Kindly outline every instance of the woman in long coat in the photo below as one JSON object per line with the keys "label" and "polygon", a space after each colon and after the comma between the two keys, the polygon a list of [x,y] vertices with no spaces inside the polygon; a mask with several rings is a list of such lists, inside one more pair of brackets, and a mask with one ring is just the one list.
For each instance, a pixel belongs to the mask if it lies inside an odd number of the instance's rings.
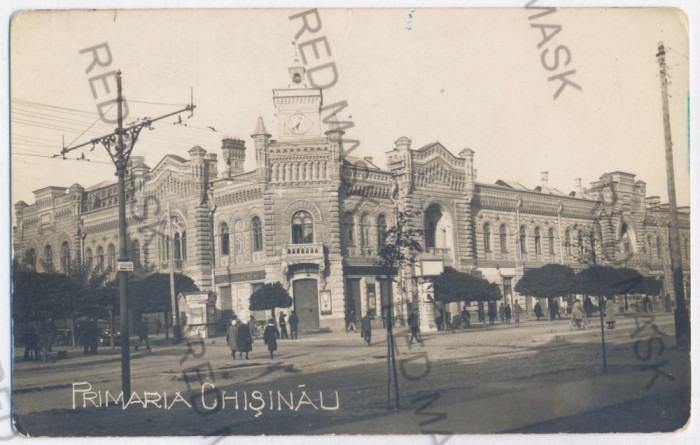
{"label": "woman in long coat", "polygon": [[236,319],[233,319],[227,331],[226,339],[227,343],[231,350],[231,354],[234,360],[236,359],[236,350],[238,349],[237,344],[237,336],[238,328]]}
{"label": "woman in long coat", "polygon": [[273,359],[273,354],[277,349],[277,340],[280,336],[280,333],[277,327],[275,326],[274,319],[270,318],[268,323],[264,331],[263,336],[264,343],[266,344],[270,353],[270,358]]}
{"label": "woman in long coat", "polygon": [[608,326],[608,329],[614,329],[615,324],[616,320],[615,310],[616,306],[613,299],[610,299],[605,302],[605,312],[606,322]]}
{"label": "woman in long coat", "polygon": [[237,348],[239,351],[239,358],[242,358],[244,352],[247,360],[249,358],[249,352],[252,351],[252,337],[250,329],[248,324],[241,323],[238,328],[236,339]]}

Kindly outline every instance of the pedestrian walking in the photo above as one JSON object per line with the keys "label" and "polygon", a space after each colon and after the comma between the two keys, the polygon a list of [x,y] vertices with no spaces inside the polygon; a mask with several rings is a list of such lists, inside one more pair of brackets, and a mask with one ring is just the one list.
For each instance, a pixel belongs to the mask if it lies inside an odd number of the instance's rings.
{"label": "pedestrian walking", "polygon": [[505,310],[504,305],[502,302],[499,307],[499,318],[502,324],[505,320]]}
{"label": "pedestrian walking", "polygon": [[53,344],[56,330],[55,324],[50,316],[42,324],[40,330],[40,347],[42,359],[43,362],[48,362],[50,357],[50,353],[52,349]]}
{"label": "pedestrian walking", "polygon": [[87,329],[86,336],[90,354],[97,354],[100,334],[100,330],[97,324],[97,320],[94,318],[92,318],[87,325]]}
{"label": "pedestrian walking", "polygon": [[511,319],[512,313],[512,311],[510,305],[506,305],[504,309],[504,313],[505,319],[507,324],[509,324]]}
{"label": "pedestrian walking", "polygon": [[298,328],[299,320],[298,316],[295,311],[296,310],[292,310],[289,319],[290,331],[291,339],[295,340],[296,339],[298,338]]}
{"label": "pedestrian walking", "polygon": [[586,315],[590,318],[592,314],[593,310],[593,304],[590,298],[586,297],[583,303],[583,311],[584,309]]}
{"label": "pedestrian walking", "polygon": [[355,312],[352,308],[348,313],[346,323],[346,332],[356,332],[355,313]]}
{"label": "pedestrian walking", "polygon": [[283,312],[281,312],[279,318],[279,324],[280,328],[279,328],[282,340],[283,339],[289,339],[289,336],[287,331],[286,314]]}
{"label": "pedestrian walking", "polygon": [[30,355],[34,360],[38,360],[40,358],[39,337],[34,327],[28,327],[24,333],[23,340],[25,345],[24,358],[25,361],[29,359]]}
{"label": "pedestrian walking", "polygon": [[411,331],[410,343],[412,344],[414,339],[422,345],[423,341],[418,337],[419,325],[419,321],[417,311],[413,310],[409,316],[408,321],[409,326]]}
{"label": "pedestrian walking", "polygon": [[152,350],[151,349],[148,337],[148,330],[147,319],[143,318],[139,322],[137,326],[137,332],[139,339],[135,346],[135,350],[139,351],[138,350],[142,342],[144,343],[148,351]]}
{"label": "pedestrian walking", "polygon": [[234,360],[236,359],[237,344],[238,330],[237,320],[235,318],[231,320],[231,323],[227,330],[226,341],[231,351],[231,354]]}
{"label": "pedestrian walking", "polygon": [[539,301],[535,304],[534,309],[534,313],[538,321],[543,317],[543,312],[542,307]]}
{"label": "pedestrian walking", "polygon": [[462,319],[465,324],[465,327],[469,328],[470,326],[470,314],[467,308],[465,306],[461,314]]}
{"label": "pedestrian walking", "polygon": [[495,304],[489,303],[488,306],[488,311],[489,325],[494,325],[494,323],[496,316],[496,311]]}
{"label": "pedestrian walking", "polygon": [[515,324],[519,324],[520,322],[521,315],[523,311],[522,307],[521,307],[517,301],[516,301],[514,305],[514,314]]}
{"label": "pedestrian walking", "polygon": [[372,345],[371,344],[371,338],[372,334],[371,329],[371,315],[369,311],[368,311],[365,317],[362,318],[361,323],[361,334],[362,338],[366,341],[368,346]]}
{"label": "pedestrian walking", "polygon": [[264,331],[263,336],[264,343],[267,345],[270,355],[270,359],[273,359],[273,355],[277,348],[277,340],[280,336],[280,333],[274,323],[274,319],[270,318],[268,323]]}
{"label": "pedestrian walking", "polygon": [[616,321],[615,306],[616,306],[613,299],[605,301],[605,315],[607,327],[609,329],[614,329]]}
{"label": "pedestrian walking", "polygon": [[[237,330],[236,334],[236,338],[237,348],[239,352],[239,358],[243,359],[243,353],[245,353],[245,358],[249,360],[249,354],[252,350],[252,343],[253,341],[251,332],[250,325],[253,320],[251,320],[247,323],[240,323]],[[272,321],[274,325],[274,318]]]}

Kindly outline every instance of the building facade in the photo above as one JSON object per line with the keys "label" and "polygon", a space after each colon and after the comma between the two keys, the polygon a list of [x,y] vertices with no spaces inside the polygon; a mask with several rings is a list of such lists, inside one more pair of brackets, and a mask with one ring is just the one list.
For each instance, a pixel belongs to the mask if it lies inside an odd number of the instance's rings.
{"label": "building facade", "polygon": [[[547,172],[542,172],[542,183],[533,189],[505,179],[489,185],[476,181],[475,152],[467,147],[455,155],[437,141],[415,149],[410,139],[402,135],[387,154],[387,169],[378,168],[371,158],[358,158],[344,152],[342,127],[334,117],[321,119],[322,91],[304,84],[304,67],[291,67],[289,86],[272,91],[278,124],[274,140],[260,117],[251,137],[257,169],[244,172],[243,164],[250,151],[243,139],[224,138],[220,153],[226,167],[218,172],[219,156],[195,145],[186,158],[168,154],[153,169],[135,156],[130,162],[126,191],[129,256],[138,271],[167,272],[172,265],[176,271],[190,276],[201,289],[216,291],[219,316],[249,318],[248,298],[262,283],[279,281],[291,292],[302,330],[342,329],[351,311],[358,320],[367,310],[379,314],[391,291],[400,298],[394,313],[400,317],[417,304],[416,282],[408,276],[402,292],[377,270],[377,254],[385,230],[395,224],[396,207],[411,214],[410,226],[424,231],[423,246],[427,253],[444,259],[445,265],[463,271],[473,271],[499,285],[508,303],[518,300],[529,310],[533,302],[516,294],[513,288],[526,269],[553,263],[582,267],[577,254],[583,236],[594,231],[599,263],[633,268],[664,280],[664,292],[672,295],[668,231],[668,210],[657,197],[647,196],[645,183],[629,173],[610,171],[585,188],[577,178],[573,192],[564,193],[548,185]],[[118,246],[117,182],[106,182],[92,186],[48,187],[35,191],[35,203],[15,203],[14,257],[39,271],[62,270],[72,258],[115,270]],[[686,296],[689,290],[690,250],[689,208],[682,208],[679,215]],[[426,329],[434,326],[433,316],[421,308],[421,323]]]}

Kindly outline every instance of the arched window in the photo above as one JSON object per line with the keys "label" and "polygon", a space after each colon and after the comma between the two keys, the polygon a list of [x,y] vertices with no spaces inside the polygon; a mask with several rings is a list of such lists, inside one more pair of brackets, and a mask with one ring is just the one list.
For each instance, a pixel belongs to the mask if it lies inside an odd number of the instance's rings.
{"label": "arched window", "polygon": [[548,240],[549,254],[554,256],[555,252],[555,246],[554,231],[551,227],[548,231]]}
{"label": "arched window", "polygon": [[52,249],[51,245],[46,245],[44,249],[44,262],[45,268],[48,272],[53,270],[53,256]]}
{"label": "arched window", "polygon": [[426,247],[430,248],[434,248],[435,246],[436,228],[435,222],[431,221],[428,221],[426,225]]}
{"label": "arched window", "polygon": [[181,246],[182,246],[181,242],[181,238],[179,233],[175,233],[174,238],[174,260],[177,261],[182,260],[182,253]]}
{"label": "arched window", "polygon": [[227,223],[221,223],[219,227],[220,247],[220,255],[229,255],[230,251],[230,246],[229,231]]}
{"label": "arched window", "polygon": [[24,260],[25,265],[32,271],[36,271],[36,251],[33,247],[26,252]]}
{"label": "arched window", "polygon": [[187,259],[187,244],[186,231],[183,230],[183,231],[181,235],[181,252],[182,258],[183,260]]}
{"label": "arched window", "polygon": [[646,248],[650,256],[651,254],[652,256],[653,250],[652,236],[650,235],[647,236],[646,244]]}
{"label": "arched window", "polygon": [[380,214],[377,218],[377,238],[378,250],[383,246],[386,234],[387,228],[386,216],[384,214]]}
{"label": "arched window", "polygon": [[485,253],[490,253],[491,251],[491,232],[490,225],[489,223],[485,223],[483,227],[484,249]]}
{"label": "arched window", "polygon": [[313,220],[310,214],[306,211],[300,210],[293,215],[292,220],[292,240],[293,244],[300,244],[313,243]]}
{"label": "arched window", "polygon": [[61,246],[60,258],[61,270],[66,273],[70,263],[70,247],[68,242],[64,241]]}
{"label": "arched window", "polygon": [[108,245],[108,265],[112,272],[113,271],[114,271],[116,267],[116,263],[115,248],[113,244]]}
{"label": "arched window", "polygon": [[352,212],[346,212],[344,216],[344,220],[345,238],[348,246],[355,246],[355,239],[354,235],[355,229],[354,217]]}
{"label": "arched window", "polygon": [[234,236],[235,254],[239,255],[245,252],[246,247],[246,236],[244,224],[242,220],[239,219],[235,221],[233,229],[234,231]]}
{"label": "arched window", "polygon": [[657,236],[656,239],[656,244],[657,258],[660,259],[662,258],[661,245],[661,241],[660,236]]}
{"label": "arched window", "polygon": [[541,250],[541,239],[540,228],[536,227],[534,231],[535,255],[536,254],[538,255],[542,253]]}
{"label": "arched window", "polygon": [[623,224],[621,230],[621,241],[622,243],[621,248],[622,252],[627,253],[633,252],[633,247],[632,242],[629,231],[629,228],[627,224]]}
{"label": "arched window", "polygon": [[520,251],[522,255],[523,254],[527,253],[527,239],[525,226],[521,226],[519,230]]}
{"label": "arched window", "polygon": [[140,256],[141,255],[140,248],[140,244],[138,240],[134,240],[132,243],[132,252],[131,257],[135,268],[139,268],[141,267],[141,263]]}
{"label": "arched window", "polygon": [[362,248],[366,249],[370,248],[370,232],[371,228],[369,214],[364,212],[360,220],[360,243]]}
{"label": "arched window", "polygon": [[104,270],[104,251],[102,247],[98,246],[96,253],[97,253],[97,265],[101,271]]}
{"label": "arched window", "polygon": [[254,216],[251,223],[252,227],[253,243],[253,251],[258,252],[263,250],[263,233],[261,220],[258,216]]}
{"label": "arched window", "polygon": [[567,255],[569,255],[572,253],[571,246],[571,233],[570,228],[567,228],[565,232],[565,238],[564,236],[565,244],[565,250]]}
{"label": "arched window", "polygon": [[507,229],[505,224],[502,224],[499,229],[499,235],[500,249],[501,253],[508,253],[507,234]]}

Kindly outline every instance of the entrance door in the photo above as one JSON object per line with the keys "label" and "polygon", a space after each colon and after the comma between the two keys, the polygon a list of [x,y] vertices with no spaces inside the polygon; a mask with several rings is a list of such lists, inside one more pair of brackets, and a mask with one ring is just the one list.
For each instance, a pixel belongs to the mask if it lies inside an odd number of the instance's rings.
{"label": "entrance door", "polygon": [[[360,278],[348,278],[346,282],[347,284],[346,307],[346,322],[355,321],[361,319],[364,314],[361,313],[361,299]],[[349,318],[352,312],[352,320]]]}
{"label": "entrance door", "polygon": [[296,312],[299,318],[299,330],[302,331],[319,329],[319,308],[318,297],[317,280],[313,279],[301,279],[293,282],[293,292]]}

